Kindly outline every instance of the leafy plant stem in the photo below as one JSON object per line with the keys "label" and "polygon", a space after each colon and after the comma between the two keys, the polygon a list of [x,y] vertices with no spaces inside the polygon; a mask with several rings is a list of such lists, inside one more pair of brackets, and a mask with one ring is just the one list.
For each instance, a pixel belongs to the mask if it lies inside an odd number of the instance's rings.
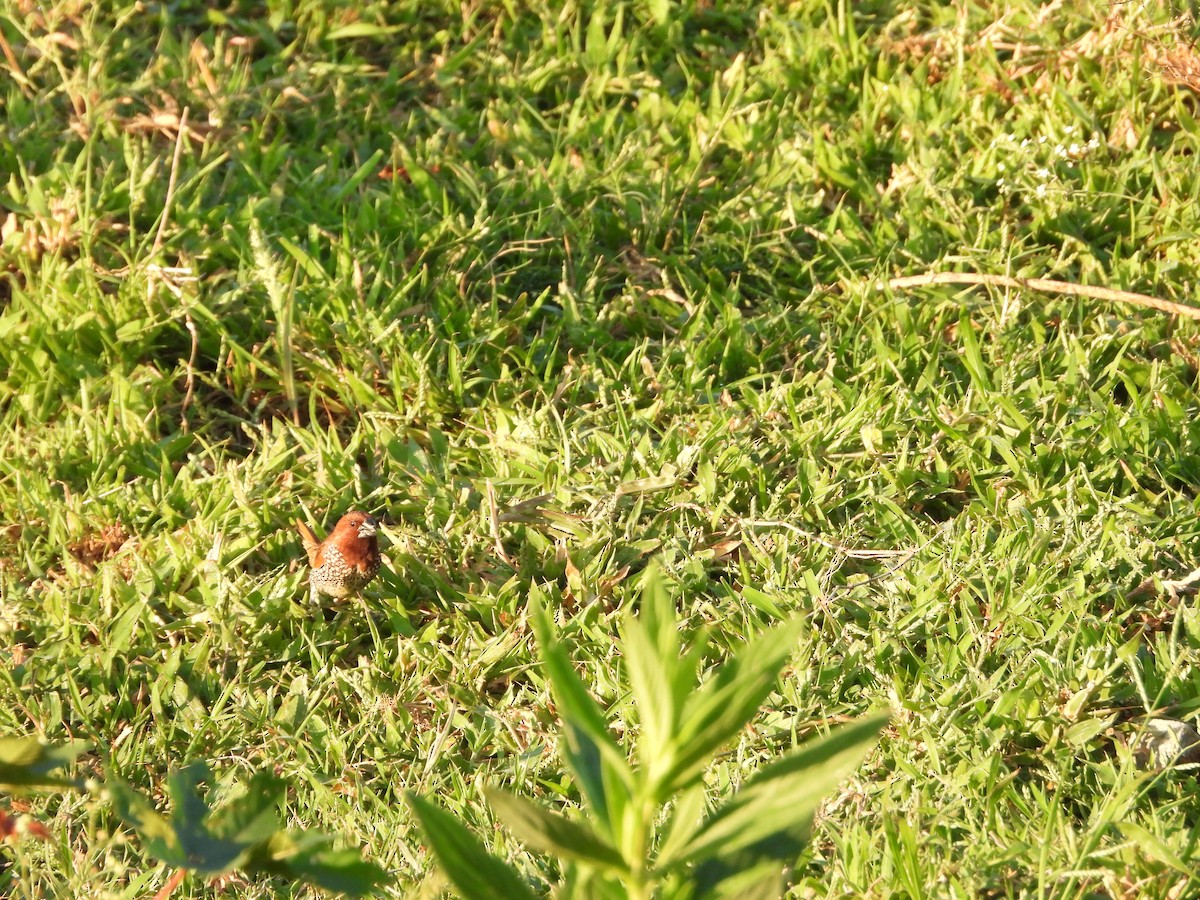
{"label": "leafy plant stem", "polygon": [[650,833],[657,807],[653,799],[653,792],[647,789],[636,812],[628,861],[629,867],[629,896],[635,900],[649,900],[653,893],[654,880],[651,876],[648,857],[650,848],[651,837]]}

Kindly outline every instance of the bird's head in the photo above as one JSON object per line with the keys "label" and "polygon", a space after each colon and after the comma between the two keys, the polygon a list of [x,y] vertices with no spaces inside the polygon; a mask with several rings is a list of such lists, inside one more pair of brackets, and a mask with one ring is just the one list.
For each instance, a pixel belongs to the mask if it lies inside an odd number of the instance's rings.
{"label": "bird's head", "polygon": [[359,511],[352,511],[342,516],[335,527],[335,532],[344,535],[352,535],[361,540],[369,540],[375,537],[378,526],[377,520],[365,512]]}

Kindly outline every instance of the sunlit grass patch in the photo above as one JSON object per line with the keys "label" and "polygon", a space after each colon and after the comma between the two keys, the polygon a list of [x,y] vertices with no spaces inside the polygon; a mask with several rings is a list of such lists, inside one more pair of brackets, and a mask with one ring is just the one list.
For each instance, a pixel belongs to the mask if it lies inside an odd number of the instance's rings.
{"label": "sunlit grass patch", "polygon": [[[639,733],[619,674],[617,624],[651,558],[660,561],[685,627],[710,629],[703,672],[780,619],[803,615],[803,646],[759,717],[717,761],[704,787],[716,803],[773,758],[837,722],[885,705],[896,712],[879,752],[823,810],[795,877],[814,896],[1193,893],[1189,775],[1141,781],[1125,744],[1147,712],[1188,719],[1196,713],[1195,613],[1169,586],[1197,568],[1197,325],[1140,307],[1004,287],[887,289],[892,277],[950,271],[1108,286],[1193,304],[1197,223],[1194,25],[1169,6],[891,3],[505,5],[368,4],[90,6],[0,2],[0,730],[105,745],[121,777],[148,791],[190,756],[245,773],[271,763],[295,783],[293,824],[356,835],[407,895],[440,884],[402,795],[432,795],[535,883],[551,872],[495,827],[481,788],[497,784],[578,806],[581,791],[551,751],[558,721],[534,652],[525,602],[543,590],[584,680],[615,727]],[[89,819],[71,800],[39,810],[64,839],[27,852],[18,871],[31,894],[148,891],[113,819]],[[383,517],[385,567],[362,604],[310,616],[295,518],[327,526],[352,505]]]}

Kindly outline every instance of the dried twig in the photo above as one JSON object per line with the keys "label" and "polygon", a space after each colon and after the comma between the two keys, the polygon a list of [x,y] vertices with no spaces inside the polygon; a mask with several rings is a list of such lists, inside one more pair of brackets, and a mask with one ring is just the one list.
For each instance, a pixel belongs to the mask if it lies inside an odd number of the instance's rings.
{"label": "dried twig", "polygon": [[[1195,593],[1200,590],[1200,569],[1196,569],[1180,578],[1176,579],[1165,579],[1160,582],[1162,588],[1174,601],[1183,593]],[[1155,581],[1152,577],[1146,579],[1128,593],[1127,599],[1133,600],[1154,594]]]}
{"label": "dried twig", "polygon": [[[740,520],[739,525],[755,528],[782,528],[835,551],[848,558],[863,559],[892,559],[897,560],[880,572],[865,579],[836,588],[840,590],[847,590],[877,581],[887,577],[904,566],[943,535],[945,530],[939,530],[927,540],[916,547],[904,550],[862,549],[851,548],[826,539],[786,522],[774,520]],[[827,595],[831,589],[824,588],[822,592]]]}
{"label": "dried twig", "polygon": [[189,423],[186,415],[193,398],[195,382],[195,366],[198,353],[198,331],[190,312],[184,311],[185,325],[191,336],[191,349],[187,366],[185,382],[186,388],[180,411],[182,432],[186,434],[189,430]]}
{"label": "dried twig", "polygon": [[740,520],[739,525],[755,528],[779,528],[789,531],[815,543],[833,550],[849,558],[862,559],[881,559],[902,557],[913,553],[909,550],[859,549],[847,547],[800,528],[788,522],[777,520]]}
{"label": "dried twig", "polygon": [[942,272],[894,278],[887,282],[888,288],[899,289],[944,284],[967,285],[978,285],[1040,291],[1057,294],[1085,297],[1091,299],[1124,303],[1200,320],[1200,308],[1180,304],[1143,294],[1114,289],[1039,278],[1026,279],[1007,276],[961,272]]}
{"label": "dried twig", "polygon": [[[504,522],[530,522],[540,507],[553,498],[553,494],[545,493],[516,503],[509,507],[502,513],[497,514],[494,518],[497,523]],[[494,497],[494,487],[490,496]]]}
{"label": "dried twig", "polygon": [[503,544],[499,527],[500,515],[497,498],[493,482],[489,478],[486,482],[486,491],[489,504],[489,522],[491,534],[497,555],[503,562],[511,567],[515,567],[514,563],[505,550]]}
{"label": "dried twig", "polygon": [[188,116],[189,110],[186,106],[180,116],[176,141],[163,210],[152,247],[151,256],[156,255],[161,248],[166,227],[170,217],[171,208],[177,183],[177,178],[183,145],[188,133]]}
{"label": "dried twig", "polygon": [[13,80],[19,84],[24,94],[28,97],[34,96],[29,80],[16,57],[10,45],[4,36],[3,32],[0,32],[0,50],[8,63]]}
{"label": "dried twig", "polygon": [[[189,109],[185,107],[180,116],[166,194],[162,211],[150,253],[152,260],[160,252],[171,213],[176,188],[183,145],[189,134],[188,123]],[[187,433],[189,429],[186,413],[193,399],[195,378],[195,365],[198,352],[198,331],[190,313],[185,307],[184,318],[191,340],[191,349],[185,378],[186,390],[180,411],[182,432]],[[170,268],[152,264],[146,269],[150,275],[147,285],[148,292],[152,292],[155,281],[162,280],[180,298],[183,292],[167,277],[167,272],[192,274],[190,268],[182,267]]]}
{"label": "dried twig", "polygon": [[903,556],[880,572],[865,579],[840,587],[841,590],[848,590],[886,578],[899,570],[940,537],[942,533],[938,532],[932,536],[921,545],[904,552]]}

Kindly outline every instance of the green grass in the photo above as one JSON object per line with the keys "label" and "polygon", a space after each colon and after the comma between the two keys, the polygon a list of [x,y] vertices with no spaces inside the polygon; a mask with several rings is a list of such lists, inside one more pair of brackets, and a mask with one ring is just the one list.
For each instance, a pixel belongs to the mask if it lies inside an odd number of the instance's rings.
{"label": "green grass", "polygon": [[[820,816],[813,847],[796,867],[797,896],[1188,896],[1198,891],[1195,776],[1138,774],[1121,742],[1150,710],[1188,719],[1200,708],[1200,623],[1191,601],[1129,592],[1147,577],[1176,578],[1197,567],[1200,428],[1195,419],[1200,332],[1194,323],[1130,307],[1012,291],[886,289],[891,276],[957,269],[1121,287],[1188,303],[1200,264],[1196,96],[1163,68],[1192,58],[1193,27],[1157,4],[844,2],[555,5],[294,2],[142,5],[0,3],[0,226],[0,731],[86,739],[130,783],[159,792],[171,765],[205,757],[225,779],[269,763],[294,781],[289,820],[342,833],[396,873],[396,896],[435,895],[441,883],[401,796],[412,789],[454,811],[538,885],[543,865],[493,824],[481,788],[492,783],[572,809],[580,797],[554,752],[556,720],[524,613],[529,585],[545,585],[586,680],[620,721],[630,708],[614,633],[649,556],[661,558],[688,625],[712,628],[709,664],[786,613],[809,618],[801,648],[769,706],[710,777],[712,797],[725,796],[765,761],[841,719],[887,704],[897,715],[877,752]],[[145,896],[163,882],[107,814],[72,798],[34,801],[56,840],[24,844],[0,891],[39,896]],[[328,619],[308,614],[295,517],[326,527],[352,505],[386,516],[386,571],[359,605]],[[237,897],[280,896],[280,884],[233,884]],[[170,200],[178,116],[189,113]],[[846,549],[914,551],[900,558],[861,558]],[[174,896],[211,895],[191,879]]]}

